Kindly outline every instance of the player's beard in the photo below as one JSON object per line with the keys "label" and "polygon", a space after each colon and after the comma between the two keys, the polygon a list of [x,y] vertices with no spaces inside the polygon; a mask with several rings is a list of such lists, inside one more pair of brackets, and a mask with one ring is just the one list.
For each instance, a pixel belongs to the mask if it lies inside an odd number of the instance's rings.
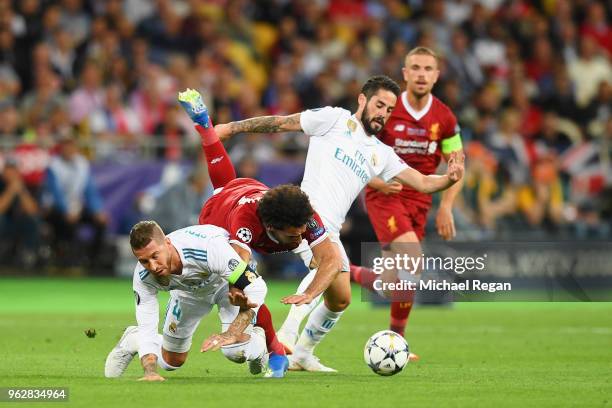
{"label": "player's beard", "polygon": [[373,128],[371,124],[373,120],[371,119],[366,107],[362,115],[362,124],[366,133],[369,135],[376,135],[383,129],[384,125],[384,119],[376,120],[375,121],[380,125],[380,129],[376,130]]}
{"label": "player's beard", "polygon": [[419,90],[415,82],[415,86],[413,86],[410,90],[412,94],[416,99],[420,99],[427,96],[431,91],[433,87],[427,86],[425,86],[423,90]]}

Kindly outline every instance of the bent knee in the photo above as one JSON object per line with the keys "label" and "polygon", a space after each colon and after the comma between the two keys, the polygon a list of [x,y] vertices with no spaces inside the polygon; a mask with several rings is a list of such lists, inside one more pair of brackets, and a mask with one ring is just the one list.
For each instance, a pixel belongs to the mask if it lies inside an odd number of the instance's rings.
{"label": "bent knee", "polygon": [[177,368],[182,366],[185,362],[187,358],[187,353],[176,353],[167,351],[162,349],[162,355],[164,362],[173,367]]}

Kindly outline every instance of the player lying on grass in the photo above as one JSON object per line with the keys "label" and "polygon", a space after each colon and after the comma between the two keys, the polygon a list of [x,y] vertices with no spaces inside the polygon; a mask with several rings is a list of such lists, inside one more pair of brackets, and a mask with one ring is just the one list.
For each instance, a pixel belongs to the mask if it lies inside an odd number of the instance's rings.
{"label": "player lying on grass", "polygon": [[[380,142],[375,135],[382,130],[396,104],[400,89],[399,85],[386,76],[373,76],[365,83],[358,98],[358,110],[353,114],[339,107],[326,107],[302,112],[287,116],[273,116],[259,117],[215,126],[216,132],[222,140],[238,133],[247,132],[260,133],[302,131],[310,137],[304,177],[301,187],[308,195],[315,210],[321,217],[343,259],[342,272],[349,272],[349,262],[339,237],[341,226],[352,203],[362,189],[377,175],[386,182],[392,179],[423,193],[431,193],[446,189],[463,177],[463,155],[450,154],[446,175],[424,175],[410,167],[396,155],[392,148]],[[294,304],[279,333],[279,338],[293,348],[290,369],[309,369],[330,370],[317,361],[313,354],[314,348],[334,326],[350,302],[351,295],[349,274],[330,270],[324,271],[320,269],[310,273],[300,284],[297,294],[283,300],[287,303]],[[296,252],[300,254],[307,266],[311,266],[312,253],[308,245],[301,245]],[[309,318],[295,346],[300,321],[309,313]],[[324,302],[317,305],[318,296],[324,291]]]}
{"label": "player lying on grass", "polygon": [[[312,252],[313,260],[324,274],[335,274],[340,270],[342,261],[336,246],[331,241],[321,219],[313,210],[307,195],[298,186],[284,185],[270,188],[256,180],[244,178],[236,179],[235,171],[228,155],[210,123],[208,112],[198,91],[188,90],[179,94],[179,101],[195,123],[201,137],[211,180],[215,189],[215,193],[202,208],[199,220],[200,224],[210,224],[220,226],[230,233],[230,242],[246,263],[251,259],[252,250],[267,254],[291,251],[297,248],[303,240]],[[270,314],[263,304],[258,313],[257,324],[265,329],[268,350],[272,351],[270,358],[270,366],[274,364],[278,354],[284,355],[283,346],[277,341]]]}
{"label": "player lying on grass", "polygon": [[[248,361],[251,374],[260,374],[264,368],[267,358],[264,333],[261,328],[252,326],[259,305],[264,303],[267,288],[263,279],[242,260],[229,244],[227,231],[215,226],[207,225],[192,226],[175,231],[166,236],[155,221],[140,221],[130,231],[130,244],[133,252],[138,260],[133,277],[133,288],[136,299],[136,318],[139,325],[128,327],[117,345],[106,358],[105,377],[118,377],[123,373],[135,355],[139,354],[144,373],[143,381],[164,381],[163,377],[157,373],[157,367],[170,371],[178,369],[186,361],[194,333],[202,318],[210,313],[213,306],[217,304],[223,332],[212,336],[202,344],[201,351],[220,349],[229,360],[240,363]],[[170,298],[166,310],[162,335],[158,334],[159,311],[157,295],[158,291],[170,291]],[[230,304],[228,284],[244,293],[240,307]],[[283,377],[284,370],[270,373],[266,376]]]}

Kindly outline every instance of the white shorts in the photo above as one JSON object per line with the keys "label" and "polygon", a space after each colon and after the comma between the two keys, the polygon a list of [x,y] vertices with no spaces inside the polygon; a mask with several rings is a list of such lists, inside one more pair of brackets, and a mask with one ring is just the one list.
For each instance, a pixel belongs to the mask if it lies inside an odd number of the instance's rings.
{"label": "white shorts", "polygon": [[[338,234],[328,232],[331,242],[337,245],[342,259],[342,268],[341,272],[350,272],[350,263],[343,245]],[[303,240],[299,246],[292,251],[301,257],[306,267],[310,269],[310,265],[313,258],[313,253],[307,241]]]}
{"label": "white shorts", "polygon": [[[195,297],[187,292],[176,290],[170,292],[170,298],[167,306],[163,328],[163,348],[168,351],[178,353],[188,352],[191,346],[193,335],[203,317],[207,316],[211,311],[215,303],[218,309],[218,313],[221,323],[221,331],[225,331],[234,320],[239,312],[239,307],[231,305],[228,296],[228,288],[225,284],[213,295],[212,304],[210,298],[205,300]],[[250,325],[244,333],[250,334],[252,327]]]}

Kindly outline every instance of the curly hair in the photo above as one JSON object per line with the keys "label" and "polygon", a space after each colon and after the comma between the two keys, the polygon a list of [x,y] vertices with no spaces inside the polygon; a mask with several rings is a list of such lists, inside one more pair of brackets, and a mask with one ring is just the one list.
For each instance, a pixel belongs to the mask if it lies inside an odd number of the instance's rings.
{"label": "curly hair", "polygon": [[308,195],[297,186],[286,184],[272,188],[265,193],[258,206],[257,212],[263,223],[276,229],[283,229],[289,227],[300,227],[306,224],[312,218],[314,211],[309,201]]}

